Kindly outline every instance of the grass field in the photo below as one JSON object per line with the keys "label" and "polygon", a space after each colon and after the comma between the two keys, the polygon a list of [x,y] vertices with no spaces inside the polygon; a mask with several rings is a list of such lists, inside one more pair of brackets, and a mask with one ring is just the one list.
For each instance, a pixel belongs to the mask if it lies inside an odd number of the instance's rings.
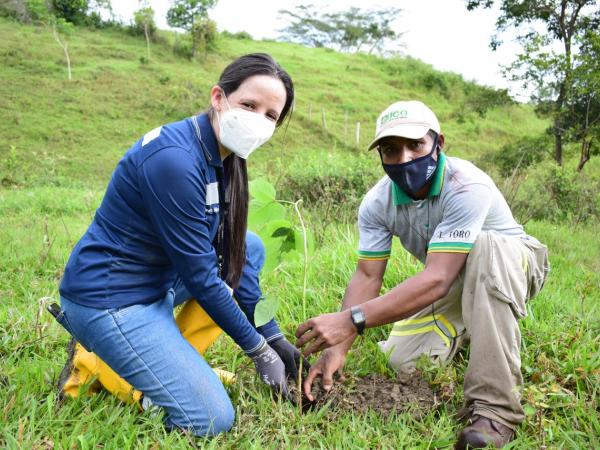
{"label": "grass field", "polygon": [[[362,121],[361,149],[370,138],[375,117],[392,99],[409,96],[423,99],[439,112],[454,154],[472,158],[525,135],[539,133],[546,125],[525,105],[492,108],[483,119],[472,113],[458,115],[464,82],[445,76],[458,84],[444,94],[419,85],[418,76],[436,72],[417,61],[382,61],[373,57],[340,55],[323,49],[312,50],[289,44],[222,39],[218,53],[199,64],[175,57],[165,45],[154,45],[152,63],[143,65],[144,41],[115,30],[95,31],[77,30],[71,44],[75,80],[67,82],[60,50],[47,31],[0,20],[0,137],[0,295],[0,448],[108,448],[450,448],[460,427],[453,416],[462,403],[462,379],[468,354],[462,352],[453,363],[441,368],[422,366],[434,389],[449,389],[455,394],[419,421],[404,414],[385,420],[372,413],[362,416],[323,409],[302,415],[292,405],[273,402],[267,388],[257,380],[250,362],[227,337],[221,337],[208,354],[210,364],[237,373],[238,381],[228,388],[238,415],[232,432],[212,439],[196,439],[164,431],[160,416],[144,413],[103,394],[58,405],[54,384],[64,362],[67,334],[42,310],[45,303],[56,300],[58,284],[70,250],[88,226],[119,156],[141,135],[158,124],[179,119],[205,107],[208,89],[226,62],[239,54],[259,50],[272,52],[296,80],[298,101],[290,127],[251,160],[251,177],[265,174],[276,185],[305,171],[317,170],[325,152],[330,165],[343,170],[347,166],[373,179],[380,174],[375,161],[348,142],[343,124],[347,111],[350,124]],[[530,316],[522,321],[523,340],[522,365],[527,418],[511,448],[600,448],[598,390],[600,386],[600,228],[597,221],[579,225],[527,222],[526,230],[549,246],[552,271],[543,292],[530,304]],[[308,316],[336,310],[356,263],[357,232],[353,220],[355,202],[340,200],[343,221],[325,218],[318,204],[303,211],[320,244],[310,257],[306,306]],[[289,337],[302,318],[302,265],[292,261],[263,279],[265,292],[282,300],[277,318]],[[349,355],[346,372],[361,375],[373,372],[391,375],[375,343],[386,337],[387,326],[366,332]],[[396,244],[384,284],[387,290],[419,269],[419,265]],[[326,110],[327,130],[321,124],[321,109]]]}

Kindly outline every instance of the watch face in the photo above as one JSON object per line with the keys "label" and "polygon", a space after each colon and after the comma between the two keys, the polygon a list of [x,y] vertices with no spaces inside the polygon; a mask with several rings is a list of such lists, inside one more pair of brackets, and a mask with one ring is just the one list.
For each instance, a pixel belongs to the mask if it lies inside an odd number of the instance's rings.
{"label": "watch face", "polygon": [[361,307],[353,307],[351,310],[351,315],[352,321],[355,326],[356,327],[359,334],[363,332],[365,325],[365,318],[363,312],[360,308]]}
{"label": "watch face", "polygon": [[355,322],[356,323],[360,323],[364,322],[364,316],[362,310],[358,309],[357,309],[353,311],[353,319]]}

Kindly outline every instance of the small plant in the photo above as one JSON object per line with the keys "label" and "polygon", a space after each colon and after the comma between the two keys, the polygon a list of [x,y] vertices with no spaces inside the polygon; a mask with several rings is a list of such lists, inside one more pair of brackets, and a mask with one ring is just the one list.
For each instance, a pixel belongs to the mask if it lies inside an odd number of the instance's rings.
{"label": "small plant", "polygon": [[[304,257],[304,293],[306,290],[306,268],[309,249],[313,247],[313,239],[304,226],[304,221],[299,209],[300,200],[296,202],[291,202],[277,199],[275,189],[267,180],[259,179],[250,183],[250,191],[251,197],[248,227],[260,236],[265,246],[266,252],[266,258],[263,270],[267,272],[273,271],[284,261]],[[270,321],[274,316],[277,309],[279,300],[266,298],[257,305],[254,318],[256,326],[260,326]],[[292,224],[287,215],[285,204],[293,205],[300,221],[300,229]]]}

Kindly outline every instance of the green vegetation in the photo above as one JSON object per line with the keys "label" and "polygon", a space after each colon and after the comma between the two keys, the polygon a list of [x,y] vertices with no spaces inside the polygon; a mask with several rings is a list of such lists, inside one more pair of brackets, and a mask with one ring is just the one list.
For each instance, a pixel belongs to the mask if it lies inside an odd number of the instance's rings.
{"label": "green vegetation", "polygon": [[[160,418],[123,404],[104,394],[58,405],[54,385],[65,359],[66,333],[42,310],[45,303],[56,300],[59,280],[72,247],[89,224],[116,162],[133,142],[153,127],[191,115],[208,105],[208,91],[224,66],[238,55],[254,51],[270,52],[291,73],[297,88],[297,103],[290,123],[279,130],[275,139],[253,155],[249,163],[251,179],[267,177],[284,201],[304,200],[303,215],[317,243],[308,260],[308,289],[304,292],[301,257],[284,264],[264,278],[265,296],[280,299],[278,318],[288,337],[306,316],[336,310],[356,263],[355,210],[361,195],[382,174],[377,156],[364,150],[373,133],[376,116],[393,100],[412,97],[428,103],[439,115],[451,155],[469,158],[487,167],[505,192],[514,193],[514,203],[522,202],[527,231],[549,245],[553,270],[541,295],[530,304],[530,316],[522,322],[524,394],[528,420],[519,430],[514,448],[600,448],[600,422],[597,415],[600,380],[600,249],[598,243],[599,161],[592,157],[581,176],[575,175],[579,150],[565,146],[564,168],[555,171],[546,150],[523,163],[517,174],[498,162],[501,148],[521,142],[530,146],[549,124],[536,117],[531,106],[509,103],[502,95],[465,81],[458,75],[438,72],[415,59],[382,59],[366,55],[344,55],[325,49],[309,49],[293,44],[253,41],[244,36],[218,36],[217,51],[198,61],[179,58],[172,51],[176,36],[159,31],[150,62],[139,61],[146,55],[146,40],[117,29],[93,30],[76,27],[68,41],[74,79],[66,80],[64,55],[48,30],[0,19],[0,261],[0,447],[19,448],[245,448],[450,448],[460,427],[453,416],[461,405],[465,354],[443,369],[422,365],[433,385],[445,394],[437,408],[418,421],[405,414],[385,420],[371,413],[364,417],[321,410],[302,415],[290,404],[273,402],[268,388],[257,381],[251,363],[226,336],[221,338],[206,357],[212,365],[237,373],[239,379],[229,390],[238,414],[233,432],[207,441],[164,431]],[[372,372],[390,374],[375,342],[385,338],[388,327],[367,331],[351,352],[345,371],[362,375]],[[396,243],[385,281],[385,290],[419,270],[419,265]],[[591,208],[583,217],[565,212],[565,204]],[[355,122],[362,123],[359,144],[355,144]],[[286,217],[298,228],[292,208]],[[525,214],[533,204],[537,215]]]}

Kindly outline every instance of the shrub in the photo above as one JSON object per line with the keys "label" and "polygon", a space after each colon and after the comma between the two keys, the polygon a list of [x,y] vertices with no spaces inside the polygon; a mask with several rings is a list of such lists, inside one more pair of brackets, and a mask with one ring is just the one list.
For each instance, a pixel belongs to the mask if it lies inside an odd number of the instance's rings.
{"label": "shrub", "polygon": [[186,34],[187,35],[177,35],[174,42],[173,47],[173,51],[176,55],[190,59],[193,54],[193,45],[192,40],[190,36]]}
{"label": "shrub", "polygon": [[322,237],[321,231],[334,221],[349,222],[356,222],[358,207],[363,197],[379,178],[384,175],[378,160],[364,156],[329,154],[324,151],[315,156],[308,158],[298,158],[289,166],[287,174],[280,179],[278,189],[281,198],[289,200],[302,198],[308,208],[318,210],[318,214],[312,216],[318,217],[319,225],[313,225],[317,239]]}
{"label": "shrub", "polygon": [[479,117],[484,117],[487,111],[492,108],[503,106],[511,105],[515,103],[508,93],[508,89],[497,89],[485,86],[478,85],[474,83],[465,83],[464,89],[466,97],[464,103],[464,108],[473,111],[478,114]]}
{"label": "shrub", "polygon": [[553,161],[547,161],[535,167],[532,167],[530,171],[519,178],[515,184],[514,193],[510,201],[513,212],[521,223],[525,223],[530,220],[545,220],[557,223],[567,222],[576,224],[581,222],[592,221],[597,222],[600,215],[600,176],[596,174],[580,173],[570,168],[558,166]]}
{"label": "shrub", "polygon": [[216,24],[217,23],[208,18],[200,18],[195,22],[191,31],[193,40],[195,41],[197,47],[197,51],[204,51],[204,53],[215,49],[216,42],[218,37],[218,33]]}
{"label": "shrub", "polygon": [[503,146],[499,151],[487,156],[489,160],[499,171],[501,176],[508,177],[512,175],[515,170],[525,169],[544,160],[546,156],[550,154],[550,149],[552,145],[550,136],[544,135],[525,137],[514,143],[510,143]]}
{"label": "shrub", "polygon": [[131,34],[145,36],[145,29],[147,25],[148,36],[150,40],[154,41],[156,36],[157,31],[157,27],[153,17],[154,17],[154,11],[150,6],[145,8],[141,8],[134,12],[134,23],[130,26]]}
{"label": "shrub", "polygon": [[17,0],[0,0],[0,16],[4,17],[8,17],[23,22],[30,22],[31,20],[30,14],[27,7],[28,1],[26,2],[21,1]]}
{"label": "shrub", "polygon": [[52,0],[52,8],[56,16],[74,24],[79,25],[86,23],[86,17],[89,7],[88,0]]}
{"label": "shrub", "polygon": [[220,34],[223,36],[229,38],[241,40],[253,40],[253,37],[247,32],[246,31],[242,31],[234,33],[225,30]]}

